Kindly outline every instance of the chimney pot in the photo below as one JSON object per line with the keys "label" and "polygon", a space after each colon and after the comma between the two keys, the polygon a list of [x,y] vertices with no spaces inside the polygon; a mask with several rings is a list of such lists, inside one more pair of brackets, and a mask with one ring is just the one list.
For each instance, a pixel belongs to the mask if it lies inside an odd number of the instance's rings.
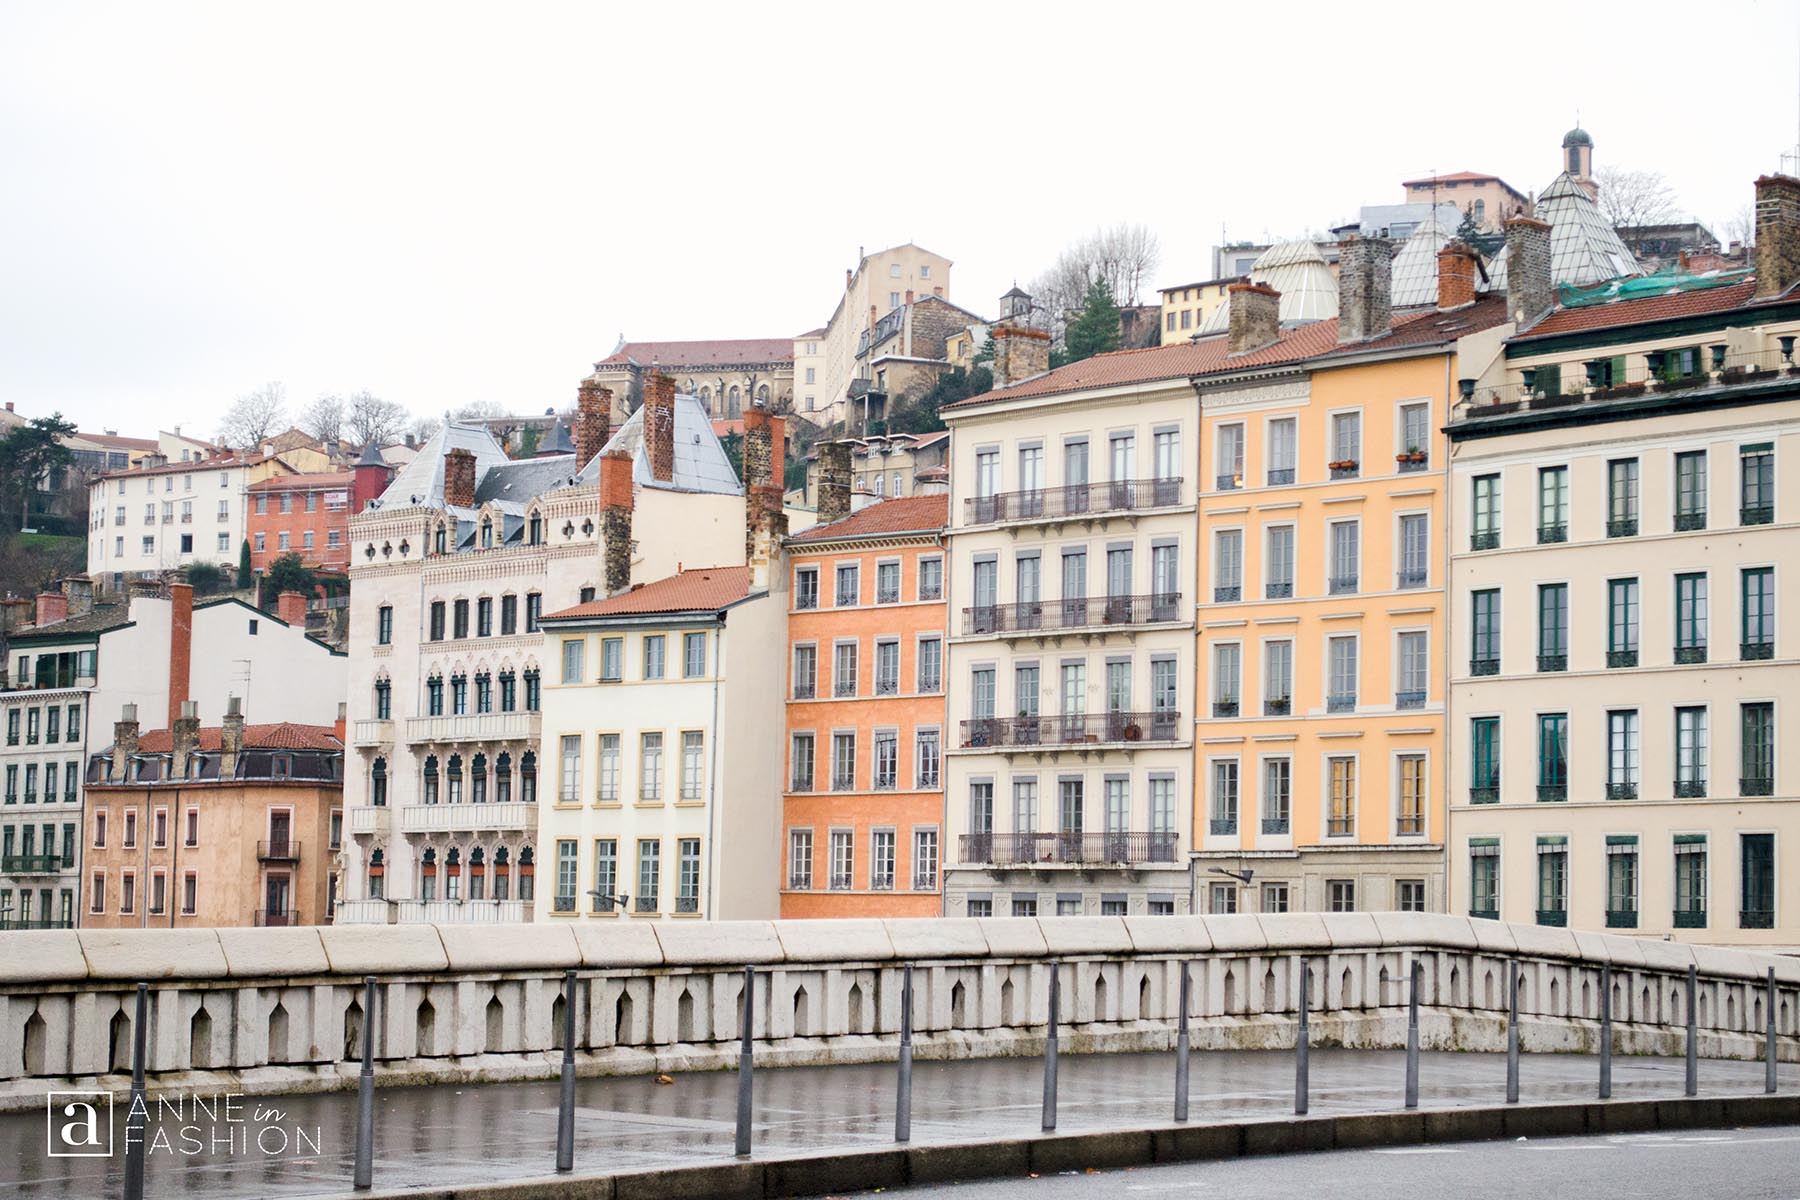
{"label": "chimney pot", "polygon": [[1778,174],[1759,177],[1755,185],[1755,240],[1754,244],[1755,296],[1760,299],[1786,294],[1800,279],[1800,180],[1788,175]]}
{"label": "chimney pot", "polygon": [[475,457],[471,451],[460,447],[449,450],[444,457],[444,502],[447,507],[460,508],[471,508],[475,505],[476,475]]}
{"label": "chimney pot", "polygon": [[190,698],[191,659],[193,615],[193,587],[184,581],[171,583],[169,587],[170,605],[170,649],[168,683],[168,720],[171,728],[182,712],[182,705]]}
{"label": "chimney pot", "polygon": [[1052,336],[1044,331],[1023,325],[999,324],[991,327],[990,334],[995,344],[995,356],[992,371],[995,389],[1007,388],[1048,371]]}
{"label": "chimney pot", "polygon": [[296,591],[284,591],[279,594],[277,600],[277,617],[286,624],[304,630],[306,624],[307,598],[304,593]]}
{"label": "chimney pot", "polygon": [[1515,324],[1522,329],[1550,312],[1554,302],[1552,283],[1551,225],[1535,218],[1519,216],[1510,219],[1505,223],[1508,303]]}
{"label": "chimney pot", "polygon": [[1453,240],[1440,249],[1437,256],[1438,300],[1437,307],[1441,312],[1473,303],[1475,299],[1477,256],[1473,247],[1459,240]]}
{"label": "chimney pot", "polygon": [[36,601],[35,623],[40,626],[47,625],[65,620],[69,615],[69,606],[67,596],[62,591],[45,591],[38,594]]}
{"label": "chimney pot", "polygon": [[818,475],[818,494],[816,512],[818,522],[823,524],[843,519],[850,514],[852,471],[852,444],[848,441],[821,442],[817,447]]}
{"label": "chimney pot", "polygon": [[1280,337],[1279,292],[1266,284],[1250,282],[1228,284],[1228,325],[1227,346],[1229,355],[1246,354],[1273,344]]}
{"label": "chimney pot", "polygon": [[585,468],[601,450],[610,438],[612,392],[589,378],[578,385],[577,413],[575,420],[575,441],[577,468]]}
{"label": "chimney pot", "polygon": [[1392,260],[1393,244],[1386,239],[1350,235],[1340,244],[1339,303],[1339,343],[1367,341],[1385,336],[1391,329]]}
{"label": "chimney pot", "polygon": [[603,580],[606,595],[615,595],[630,586],[633,513],[633,457],[623,449],[602,453],[600,460],[599,477]]}
{"label": "chimney pot", "polygon": [[643,434],[652,475],[658,482],[670,482],[673,478],[675,407],[675,379],[654,369],[645,381],[644,419]]}

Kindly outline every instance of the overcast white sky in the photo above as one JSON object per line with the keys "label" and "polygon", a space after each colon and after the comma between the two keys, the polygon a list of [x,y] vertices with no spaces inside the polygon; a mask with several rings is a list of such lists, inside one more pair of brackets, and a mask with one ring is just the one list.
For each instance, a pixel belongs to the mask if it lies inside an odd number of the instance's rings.
{"label": "overcast white sky", "polygon": [[294,400],[365,387],[424,413],[489,399],[525,412],[571,403],[578,378],[624,334],[637,339],[786,336],[826,321],[857,250],[913,240],[953,259],[952,299],[986,314],[1013,280],[1028,281],[1074,236],[1119,219],[1147,223],[1163,242],[1162,284],[1203,277],[1222,225],[1236,238],[1323,228],[1367,204],[1399,201],[1399,180],[1432,171],[1485,170],[1534,191],[1555,175],[1560,137],[1579,114],[1596,141],[1596,163],[1662,170],[1685,208],[1720,229],[1800,135],[1800,5],[1772,2],[1484,5],[1403,10],[1381,5],[831,4],[91,4],[0,0],[0,396],[30,415],[58,409],[85,428],[145,432],[177,423],[210,434],[233,395],[281,379]]}

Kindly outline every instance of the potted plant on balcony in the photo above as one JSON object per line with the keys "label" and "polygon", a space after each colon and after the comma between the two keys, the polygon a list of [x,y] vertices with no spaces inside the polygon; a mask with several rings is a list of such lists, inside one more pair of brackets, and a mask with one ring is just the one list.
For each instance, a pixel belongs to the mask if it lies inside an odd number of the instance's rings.
{"label": "potted plant on balcony", "polygon": [[1409,445],[1405,451],[1396,455],[1396,462],[1403,464],[1423,464],[1427,458],[1426,453],[1415,445]]}
{"label": "potted plant on balcony", "polygon": [[1037,744],[1039,740],[1039,723],[1037,715],[1022,707],[1018,712],[1018,718],[1015,725],[1016,739],[1019,744]]}
{"label": "potted plant on balcony", "polygon": [[1353,471],[1357,469],[1359,465],[1358,461],[1353,459],[1341,459],[1332,461],[1328,463],[1328,468],[1333,471]]}
{"label": "potted plant on balcony", "polygon": [[1141,726],[1136,721],[1131,721],[1124,726],[1121,732],[1122,740],[1129,742],[1141,741],[1143,734]]}

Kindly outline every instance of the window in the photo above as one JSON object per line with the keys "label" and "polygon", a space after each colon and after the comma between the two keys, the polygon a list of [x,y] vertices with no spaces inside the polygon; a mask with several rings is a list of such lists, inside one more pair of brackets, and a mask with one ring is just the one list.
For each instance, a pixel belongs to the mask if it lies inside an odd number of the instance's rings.
{"label": "window", "polygon": [[1566,836],[1541,836],[1537,840],[1538,882],[1536,920],[1538,924],[1548,926],[1567,926],[1568,853]]}
{"label": "window", "polygon": [[969,802],[969,828],[972,836],[987,836],[993,833],[993,783],[989,781],[972,781],[970,785]]}
{"label": "window", "polygon": [[913,832],[913,889],[921,891],[935,891],[938,886],[939,834],[936,828],[920,828]]}
{"label": "window", "polygon": [[1426,587],[1429,581],[1430,536],[1428,514],[1402,514],[1399,523],[1401,553],[1395,588],[1402,590]]}
{"label": "window", "polygon": [[943,599],[943,559],[935,558],[921,558],[918,562],[918,597],[922,602]]}
{"label": "window", "polygon": [[681,773],[681,799],[685,801],[696,801],[702,799],[704,774],[704,734],[699,731],[684,731],[681,736],[682,760]]}
{"label": "window", "polygon": [[1234,642],[1214,644],[1212,656],[1213,696],[1212,713],[1214,717],[1234,717],[1239,714],[1241,645]]}
{"label": "window", "polygon": [[1285,417],[1270,421],[1267,427],[1268,446],[1267,451],[1266,483],[1271,486],[1294,484],[1297,458],[1297,418]]}
{"label": "window", "polygon": [[561,740],[561,774],[558,801],[563,804],[576,804],[580,802],[580,788],[582,769],[581,757],[582,739],[580,735],[562,735]]}
{"label": "window", "polygon": [[1675,498],[1674,529],[1680,531],[1705,529],[1707,517],[1707,460],[1705,451],[1678,452],[1675,456]]}
{"label": "window", "polygon": [[1287,835],[1290,831],[1292,788],[1292,764],[1290,759],[1282,757],[1264,760],[1262,770],[1261,832],[1266,835]]}
{"label": "window", "polygon": [[1233,490],[1244,487],[1245,447],[1245,426],[1240,423],[1218,425],[1216,433],[1216,485],[1219,490]]}
{"label": "window", "polygon": [[1361,454],[1361,414],[1357,412],[1333,413],[1330,420],[1330,459],[1327,466],[1332,479],[1356,478],[1359,473]]}
{"label": "window", "polygon": [[1697,798],[1706,796],[1707,772],[1707,710],[1703,707],[1679,707],[1675,709],[1676,759],[1676,778],[1674,784],[1674,793],[1677,798]]}
{"label": "window", "polygon": [[621,738],[617,733],[598,735],[599,769],[597,791],[597,799],[604,803],[616,803],[619,799],[619,789],[621,746]]}
{"label": "window", "polygon": [[1770,929],[1774,928],[1775,884],[1774,836],[1770,833],[1742,833],[1740,837],[1740,904],[1739,927],[1747,929]]}
{"label": "window", "polygon": [[[970,710],[972,718],[979,721],[992,719],[995,715],[995,669],[991,667],[975,667],[971,670],[970,697]],[[1035,689],[1033,690],[1033,712],[1035,712]]]}
{"label": "window", "polygon": [[493,635],[493,599],[489,597],[482,597],[477,600],[476,611],[476,636],[481,637],[488,637]]}
{"label": "window", "polygon": [[1399,471],[1423,471],[1428,465],[1431,442],[1430,429],[1430,410],[1428,404],[1408,404],[1400,406],[1399,413],[1400,441]]}
{"label": "window", "polygon": [[1491,919],[1498,919],[1499,859],[1498,838],[1471,838],[1469,844],[1470,870],[1470,916]]}
{"label": "window", "polygon": [[1638,580],[1634,578],[1608,580],[1608,634],[1607,667],[1612,668],[1629,667],[1638,665],[1640,605]]}
{"label": "window", "polygon": [[538,631],[542,605],[542,595],[537,593],[531,593],[526,596],[525,632],[534,633]]}
{"label": "window", "polygon": [[790,830],[788,862],[788,887],[792,890],[810,890],[813,885],[813,831],[806,829]]}
{"label": "window", "polygon": [[26,744],[30,745],[39,743],[40,738],[40,722],[41,710],[35,706],[26,710]]}
{"label": "window", "polygon": [[1568,584],[1541,584],[1538,589],[1538,644],[1537,665],[1539,672],[1559,672],[1567,669],[1568,642]]}
{"label": "window", "polygon": [[817,648],[811,645],[795,645],[793,652],[793,696],[797,699],[812,699],[816,694]]}
{"label": "window", "polygon": [[1473,677],[1498,674],[1501,645],[1500,591],[1496,589],[1485,589],[1471,592],[1472,636],[1470,673]]}
{"label": "window", "polygon": [[1567,538],[1568,513],[1569,509],[1568,468],[1563,466],[1540,469],[1538,473],[1539,502],[1538,507],[1538,540],[1540,544],[1565,542]]}
{"label": "window", "polygon": [[383,605],[378,608],[377,617],[377,644],[387,645],[392,643],[393,629],[393,610],[391,606]]}
{"label": "window", "polygon": [[576,841],[569,839],[557,840],[557,864],[556,891],[554,897],[554,911],[561,913],[573,913],[576,909],[576,894],[578,883],[578,854]]}
{"label": "window", "polygon": [[899,694],[900,658],[900,647],[897,640],[878,640],[876,644],[875,677],[875,694],[881,696],[892,696]]}
{"label": "window", "polygon": [[1707,661],[1707,576],[1703,573],[1684,573],[1675,576],[1676,629],[1675,634],[1675,662],[1679,664],[1703,663]]}
{"label": "window", "polygon": [[458,599],[453,602],[452,609],[452,636],[456,639],[463,639],[469,637],[469,602],[465,599]]}
{"label": "window", "polygon": [[1399,836],[1422,836],[1425,832],[1425,814],[1427,790],[1426,771],[1426,756],[1419,754],[1403,754],[1396,759],[1397,790],[1397,822],[1396,831]]}
{"label": "window", "polygon": [[818,608],[818,590],[819,582],[817,567],[798,567],[795,573],[795,608],[803,610]]}
{"label": "window", "polygon": [[870,888],[876,890],[892,890],[895,885],[896,862],[897,854],[895,830],[890,829],[877,829],[870,832]]}
{"label": "window", "polygon": [[445,639],[446,625],[446,604],[442,601],[435,601],[430,604],[429,615],[429,640],[440,641]]}
{"label": "window", "polygon": [[608,838],[595,840],[595,871],[593,892],[590,898],[592,912],[599,913],[611,911],[617,898],[617,843],[615,839]]}
{"label": "window", "polygon": [[837,732],[832,735],[832,791],[854,791],[856,784],[856,736],[854,732]]}
{"label": "window", "polygon": [[101,871],[94,871],[90,880],[90,912],[95,913],[104,913],[106,909],[106,890],[105,873]]}
{"label": "window", "polygon": [[647,802],[661,801],[662,796],[662,770],[663,736],[662,732],[648,732],[640,734],[640,800]]}
{"label": "window", "polygon": [[1334,595],[1355,593],[1359,587],[1360,557],[1360,524],[1356,520],[1334,522],[1330,524],[1330,565],[1329,592]]}
{"label": "window", "polygon": [[1235,835],[1238,831],[1239,794],[1239,762],[1235,759],[1219,759],[1211,763],[1211,795],[1209,833],[1213,835]]}
{"label": "window", "polygon": [[1327,834],[1334,837],[1353,837],[1355,832],[1356,780],[1356,758],[1349,756],[1332,756],[1327,758],[1328,795]]}
{"label": "window", "polygon": [[1286,598],[1294,595],[1295,549],[1295,528],[1290,525],[1269,526],[1266,531],[1265,578],[1265,598]]}
{"label": "window", "polygon": [[1744,525],[1760,525],[1772,523],[1774,516],[1774,443],[1761,443],[1740,448],[1740,523]]}
{"label": "window", "polygon": [[1607,799],[1635,799],[1638,794],[1640,759],[1639,718],[1637,710],[1616,710],[1608,712],[1608,754]]}
{"label": "window", "polygon": [[1607,835],[1606,840],[1607,882],[1607,903],[1606,924],[1608,928],[1636,928],[1638,923],[1638,841],[1634,835]]}
{"label": "window", "polygon": [[1350,712],[1356,707],[1358,698],[1358,639],[1354,636],[1335,636],[1327,639],[1328,657],[1328,681],[1327,712]]}
{"label": "window", "polygon": [[1563,801],[1567,799],[1567,747],[1568,719],[1566,713],[1540,714],[1538,721],[1538,766],[1537,799],[1541,801]]}
{"label": "window", "polygon": [[849,830],[832,830],[830,834],[829,853],[829,887],[833,890],[848,890],[854,886],[854,833]]}
{"label": "window", "polygon": [[585,638],[565,639],[562,644],[562,683],[567,684],[582,683],[584,662]]}
{"label": "window", "polygon": [[541,679],[540,674],[536,669],[524,671],[524,706],[526,711],[531,712],[539,711],[541,706]]}
{"label": "window", "polygon": [[1422,912],[1426,911],[1425,884],[1424,880],[1397,880],[1395,886],[1395,898],[1396,910],[1404,912]]}
{"label": "window", "polygon": [[[138,811],[133,808],[127,808],[124,813],[124,829],[122,841],[122,846],[129,849],[137,846]],[[27,777],[27,790],[28,800],[33,791],[33,772],[28,764]]]}
{"label": "window", "polygon": [[1217,915],[1232,914],[1239,912],[1239,888],[1236,884],[1215,882],[1209,885],[1209,913]]}
{"label": "window", "polygon": [[696,913],[700,912],[699,899],[700,867],[700,841],[696,838],[678,839],[678,886],[676,904],[676,913]]}
{"label": "window", "polygon": [[1740,706],[1740,725],[1741,769],[1739,794],[1745,796],[1770,796],[1774,791],[1775,746],[1774,707],[1772,702],[1747,702]]}
{"label": "window", "polygon": [[1741,630],[1740,657],[1746,661],[1773,658],[1775,631],[1775,580],[1773,567],[1743,569],[1741,573]]}
{"label": "window", "polygon": [[893,604],[899,602],[901,586],[901,565],[897,562],[885,562],[877,564],[876,572],[876,604]]}
{"label": "window", "polygon": [[[192,871],[184,873],[181,913],[185,915],[194,915],[197,910],[197,875]],[[379,898],[379,887],[374,887],[371,892],[372,896]],[[378,884],[380,876],[377,876],[374,882]]]}
{"label": "window", "polygon": [[643,665],[642,678],[646,680],[659,680],[664,678],[665,672],[666,635],[647,635],[642,639]]}
{"label": "window", "polygon": [[860,600],[859,566],[853,564],[837,566],[835,576],[834,604],[839,607],[855,606]]}
{"label": "window", "polygon": [[979,449],[975,456],[975,494],[978,499],[990,500],[989,504],[976,504],[977,520],[993,520],[997,514],[992,499],[998,493],[999,477],[998,449]]}
{"label": "window", "polygon": [[1328,910],[1335,913],[1346,913],[1356,911],[1355,889],[1355,880],[1327,880]]}
{"label": "window", "polygon": [[622,680],[624,639],[619,637],[606,637],[601,639],[600,682],[618,682]]}
{"label": "window", "polygon": [[1242,598],[1241,592],[1243,561],[1243,535],[1241,530],[1232,529],[1216,531],[1214,538],[1214,603],[1220,603],[1236,601]]}
{"label": "window", "polygon": [[512,636],[516,632],[517,624],[517,596],[510,594],[501,596],[500,613],[500,636]]}
{"label": "window", "polygon": [[442,677],[433,677],[427,680],[427,715],[434,716],[444,715],[444,683]]}
{"label": "window", "polygon": [[1424,631],[1406,631],[1397,635],[1398,668],[1395,704],[1397,709],[1417,709],[1425,707],[1428,697],[1430,665],[1429,634]]}
{"label": "window", "polygon": [[185,823],[184,846],[189,848],[196,847],[198,843],[199,809],[190,808],[185,811]]}
{"label": "window", "polygon": [[920,638],[917,647],[917,691],[922,694],[935,694],[942,689],[942,639],[938,637]]}
{"label": "window", "polygon": [[641,839],[638,844],[638,892],[635,903],[636,912],[656,912],[659,908],[660,860],[660,839]]}
{"label": "window", "polygon": [[1708,860],[1706,835],[1677,835],[1674,839],[1675,898],[1673,925],[1677,928],[1705,928],[1707,923]]}
{"label": "window", "polygon": [[683,634],[683,673],[685,678],[699,678],[706,676],[707,666],[707,635],[703,632],[691,632]]}
{"label": "window", "polygon": [[1611,460],[1608,464],[1608,509],[1607,536],[1611,538],[1637,536],[1639,524],[1639,467],[1637,458]]}
{"label": "window", "polygon": [[834,645],[833,680],[833,695],[840,697],[851,697],[857,695],[857,655],[858,647],[855,642],[845,642]]}

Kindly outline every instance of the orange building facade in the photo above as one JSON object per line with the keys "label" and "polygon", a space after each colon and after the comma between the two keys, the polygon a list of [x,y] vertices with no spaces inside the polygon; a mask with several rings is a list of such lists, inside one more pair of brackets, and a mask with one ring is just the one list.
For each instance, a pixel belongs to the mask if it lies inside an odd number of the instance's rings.
{"label": "orange building facade", "polygon": [[944,652],[947,618],[943,542],[947,500],[942,495],[891,499],[814,527],[787,542],[790,585],[787,757],[783,813],[785,847],[780,911],[783,918],[940,916],[943,843]]}

